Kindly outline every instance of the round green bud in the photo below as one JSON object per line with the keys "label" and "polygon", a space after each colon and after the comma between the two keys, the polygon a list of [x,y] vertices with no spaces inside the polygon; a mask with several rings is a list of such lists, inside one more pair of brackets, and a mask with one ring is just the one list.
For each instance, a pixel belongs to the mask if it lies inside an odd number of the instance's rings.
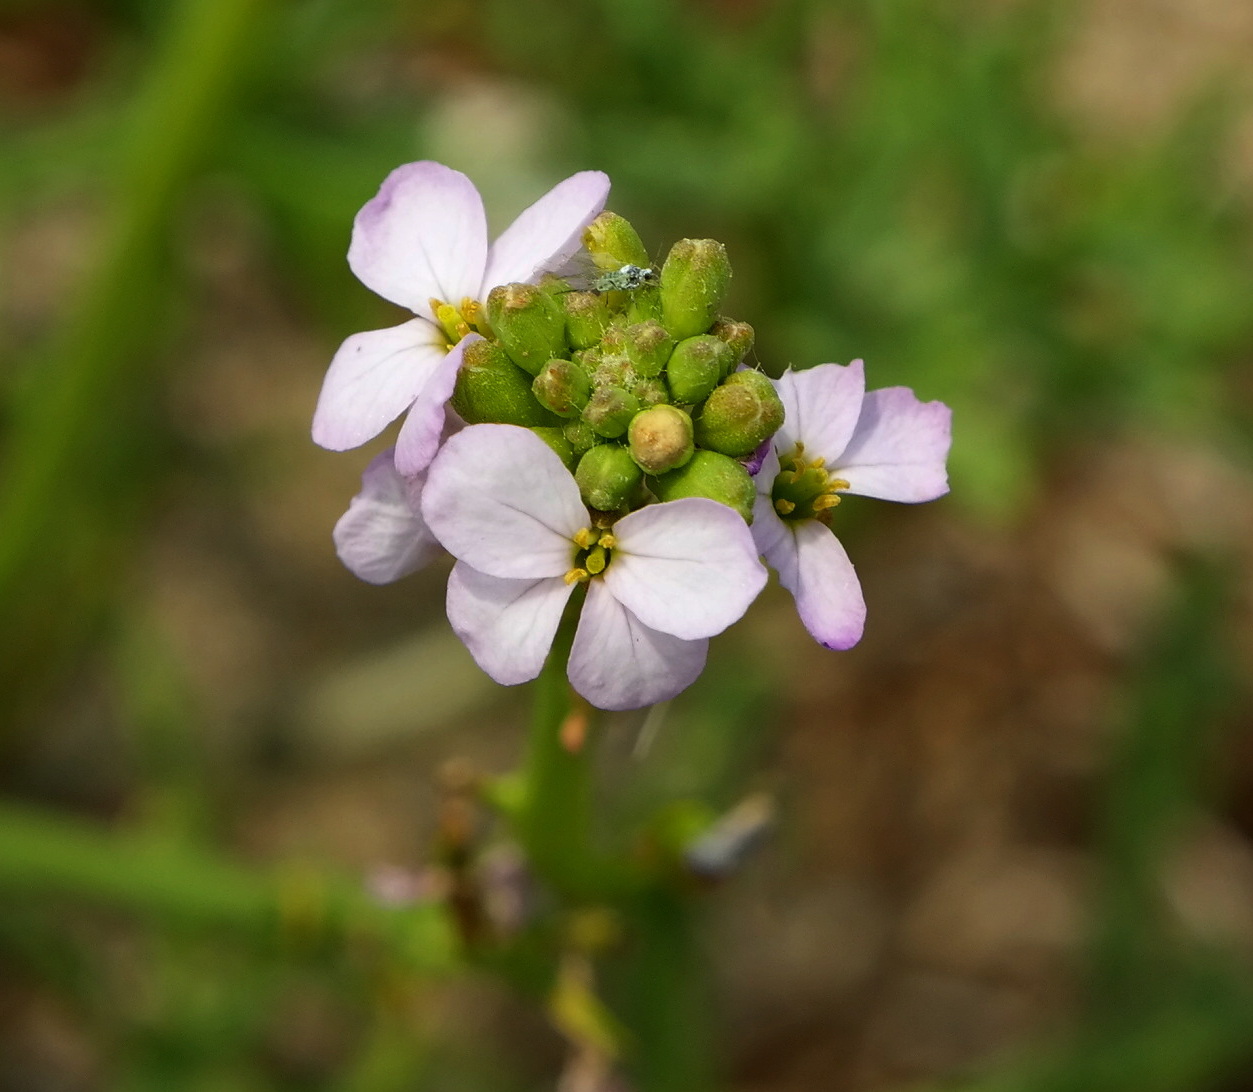
{"label": "round green bud", "polygon": [[534,377],[549,359],[562,356],[566,353],[565,333],[566,323],[565,314],[553,296],[534,285],[515,283],[494,288],[487,298],[487,314],[492,330],[512,360]]}
{"label": "round green bud", "polygon": [[731,352],[726,343],[711,335],[699,335],[681,340],[673,351],[666,368],[666,379],[675,402],[686,404],[697,404],[708,398],[724,375]]}
{"label": "round green bud", "polygon": [[613,439],[624,434],[627,430],[631,420],[640,408],[638,400],[634,395],[619,387],[598,387],[592,394],[582,413],[582,418],[601,436]]}
{"label": "round green bud", "polygon": [[637,380],[633,392],[643,408],[670,403],[670,393],[663,379],[657,378]]}
{"label": "round green bud", "polygon": [[579,419],[565,423],[562,429],[563,434],[575,454],[580,455],[594,446],[601,442],[601,438],[587,422]]}
{"label": "round green bud", "polygon": [[565,359],[552,359],[546,363],[535,378],[532,387],[536,399],[546,408],[562,418],[576,417],[587,403],[591,392],[591,385],[587,375],[579,365]]}
{"label": "round green bud", "polygon": [[731,269],[724,245],[713,240],[698,240],[684,239],[676,243],[667,257],[660,274],[660,298],[663,323],[677,340],[705,333],[716,318],[728,291],[731,275]]}
{"label": "round green bud", "polygon": [[734,457],[747,456],[779,429],[784,419],[784,408],[770,380],[763,372],[744,370],[731,374],[707,399],[696,422],[696,437],[698,445]]}
{"label": "round green bud", "polygon": [[566,437],[562,428],[554,427],[534,427],[530,430],[541,438],[561,459],[568,468],[573,469],[575,465],[576,455],[570,442]]}
{"label": "round green bud", "polygon": [[567,338],[571,347],[577,350],[587,349],[599,342],[611,318],[607,303],[603,296],[595,292],[570,291],[558,298],[566,315]]}
{"label": "round green bud", "polygon": [[755,332],[753,327],[747,323],[736,321],[723,316],[714,323],[709,332],[713,336],[726,343],[731,351],[730,362],[727,367],[727,374],[741,363],[752,348],[755,340]]}
{"label": "round green bud", "polygon": [[597,268],[606,271],[617,270],[626,265],[647,267],[651,264],[648,254],[639,236],[629,222],[618,214],[608,211],[603,211],[584,229],[583,242]]}
{"label": "round green bud", "polygon": [[747,523],[751,523],[756,491],[752,478],[742,464],[727,456],[709,450],[698,450],[686,464],[651,481],[650,485],[655,495],[664,502],[689,497],[705,497],[726,505],[737,511]]}
{"label": "round green bud", "polygon": [[632,419],[628,431],[629,449],[631,456],[643,471],[651,475],[659,475],[684,465],[691,459],[694,449],[692,421],[688,414],[675,406],[661,404],[641,411]]}
{"label": "round green bud", "polygon": [[650,378],[660,375],[670,357],[675,345],[674,340],[660,322],[646,321],[630,325],[624,331],[625,350],[637,375]]}
{"label": "round green bud", "polygon": [[559,424],[557,418],[538,403],[532,393],[530,377],[515,365],[497,342],[477,339],[465,348],[450,401],[453,409],[468,423],[502,423],[527,427]]}
{"label": "round green bud", "polygon": [[625,447],[617,444],[601,444],[592,448],[582,455],[574,473],[584,502],[591,508],[606,511],[613,511],[625,506],[641,480],[642,473]]}

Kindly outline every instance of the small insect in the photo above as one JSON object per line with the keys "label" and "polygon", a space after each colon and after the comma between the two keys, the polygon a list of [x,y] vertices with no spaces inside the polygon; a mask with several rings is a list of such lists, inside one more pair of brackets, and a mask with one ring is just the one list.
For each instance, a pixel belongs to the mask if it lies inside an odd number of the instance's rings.
{"label": "small insect", "polygon": [[629,263],[618,269],[605,272],[595,279],[592,285],[592,290],[597,292],[618,291],[632,291],[647,285],[655,284],[658,280],[658,272],[650,267],[640,267]]}

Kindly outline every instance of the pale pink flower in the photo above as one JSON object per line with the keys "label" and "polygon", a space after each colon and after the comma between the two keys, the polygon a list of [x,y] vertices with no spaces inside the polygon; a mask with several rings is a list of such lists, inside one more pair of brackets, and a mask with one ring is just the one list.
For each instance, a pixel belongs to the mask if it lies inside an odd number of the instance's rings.
{"label": "pale pink flower", "polygon": [[709,499],[692,498],[648,506],[622,517],[608,529],[595,527],[573,477],[550,447],[528,430],[507,425],[473,425],[446,440],[431,466],[421,502],[425,523],[457,561],[448,583],[447,610],[452,625],[482,669],[507,686],[535,678],[543,667],[567,603],[578,582],[588,585],[568,664],[570,683],[592,704],[605,709],[635,708],[670,698],[691,684],[704,668],[708,639],[741,617],[767,578],[747,525],[733,510]]}
{"label": "pale pink flower", "polygon": [[924,502],[948,492],[945,463],[950,445],[951,410],[941,402],[920,402],[909,388],[897,387],[865,392],[862,360],[847,365],[826,364],[796,373],[790,370],[774,383],[785,409],[785,418],[756,477],[759,493],[754,510],[753,535],[761,552],[778,573],[780,581],[794,596],[801,619],[814,638],[831,649],[846,649],[857,643],[863,632],[866,608],[854,567],[828,524],[840,494],[850,493],[903,502]]}
{"label": "pale pink flower", "polygon": [[394,468],[393,449],[389,448],[375,457],[362,474],[362,487],[334,528],[333,537],[339,558],[354,575],[369,583],[388,584],[419,569],[441,552],[441,547],[427,527],[420,510],[420,498],[426,475],[403,476]]}
{"label": "pale pink flower", "polygon": [[356,217],[347,259],[357,279],[381,296],[414,312],[415,318],[399,326],[351,335],[335,354],[323,384],[312,424],[315,443],[332,450],[348,450],[371,440],[406,409],[410,412],[397,440],[395,463],[405,475],[424,470],[438,447],[445,404],[452,392],[468,326],[451,333],[435,313],[444,304],[472,325],[472,316],[494,286],[517,282],[531,283],[567,262],[580,246],[582,229],[603,209],[610,183],[603,172],[583,171],[563,181],[523,212],[489,248],[484,208],[478,192],[465,174],[425,160],[395,169]]}

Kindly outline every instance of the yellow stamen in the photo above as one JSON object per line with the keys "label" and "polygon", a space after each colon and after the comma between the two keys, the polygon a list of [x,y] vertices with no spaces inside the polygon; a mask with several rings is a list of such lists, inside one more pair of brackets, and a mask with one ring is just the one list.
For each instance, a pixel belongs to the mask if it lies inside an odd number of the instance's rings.
{"label": "yellow stamen", "polygon": [[831,478],[828,484],[828,488],[835,490],[847,490],[850,488],[850,484],[847,480],[836,478]]}
{"label": "yellow stamen", "polygon": [[812,507],[815,513],[833,508],[839,504],[841,499],[838,495],[832,494],[825,494],[815,498],[812,502]]}
{"label": "yellow stamen", "polygon": [[807,466],[817,469],[825,470],[826,463],[824,459],[820,457],[811,460]]}
{"label": "yellow stamen", "polygon": [[593,544],[594,538],[592,531],[588,528],[581,528],[573,537],[573,542],[581,549],[588,549]]}
{"label": "yellow stamen", "polygon": [[598,544],[606,550],[610,550],[616,547],[616,539],[611,533],[605,533],[600,536]]}
{"label": "yellow stamen", "polygon": [[779,498],[774,503],[776,510],[780,515],[786,515],[795,510],[795,504],[787,499]]}
{"label": "yellow stamen", "polygon": [[588,580],[590,575],[585,569],[579,568],[573,568],[563,575],[563,581],[568,585]]}

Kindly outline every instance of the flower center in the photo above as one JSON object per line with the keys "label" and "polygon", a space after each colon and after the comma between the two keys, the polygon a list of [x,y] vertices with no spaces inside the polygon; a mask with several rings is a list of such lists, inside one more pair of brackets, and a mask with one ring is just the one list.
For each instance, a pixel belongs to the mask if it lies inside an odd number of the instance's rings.
{"label": "flower center", "polygon": [[610,562],[612,551],[616,544],[616,540],[610,532],[596,529],[583,528],[571,539],[575,548],[572,567],[564,576],[564,581],[568,584],[587,581],[603,572]]}
{"label": "flower center", "polygon": [[832,509],[840,503],[839,490],[849,489],[849,482],[830,474],[823,459],[805,460],[804,444],[798,443],[792,453],[781,461],[781,470],[773,483],[771,498],[775,510],[784,520],[793,521],[815,519],[829,524]]}
{"label": "flower center", "polygon": [[446,348],[450,349],[471,332],[477,332],[489,338],[492,334],[486,320],[486,311],[482,304],[466,296],[461,302],[458,308],[433,297],[429,302],[438,324],[447,341]]}

